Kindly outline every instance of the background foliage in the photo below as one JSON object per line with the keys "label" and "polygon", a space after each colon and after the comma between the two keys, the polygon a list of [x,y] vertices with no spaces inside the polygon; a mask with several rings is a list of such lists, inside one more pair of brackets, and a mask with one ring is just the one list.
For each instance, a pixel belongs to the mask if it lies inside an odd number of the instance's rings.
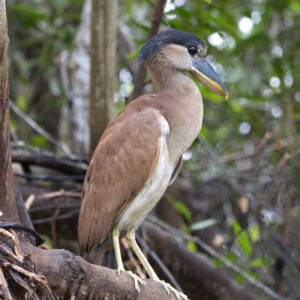
{"label": "background foliage", "polygon": [[[185,165],[183,176],[192,182],[191,192],[198,202],[188,202],[185,198],[169,199],[175,209],[183,215],[182,229],[189,232],[211,227],[221,234],[225,241],[219,251],[230,260],[241,266],[251,275],[279,292],[296,299],[299,276],[300,238],[298,230],[300,221],[299,181],[300,111],[300,5],[298,1],[267,0],[238,1],[234,0],[174,0],[167,3],[162,28],[170,27],[191,32],[200,36],[208,45],[208,60],[220,75],[229,93],[229,100],[225,101],[200,86],[205,106],[204,124],[198,139],[184,157]],[[18,107],[54,136],[59,136],[59,120],[66,97],[60,77],[60,56],[63,50],[72,50],[74,38],[79,23],[83,0],[33,0],[23,1],[11,0],[7,2],[10,43],[10,81],[11,97]],[[149,12],[154,5],[151,1],[124,0],[119,2],[119,17],[129,29],[136,49],[128,55],[128,60],[135,60],[149,30]],[[32,145],[55,150],[43,136],[37,134],[13,114],[11,124],[16,138]],[[120,58],[117,70],[119,77],[116,93],[116,112],[121,109],[133,88],[132,80],[133,76]],[[239,275],[233,274],[238,282],[245,280]],[[279,269],[278,265],[282,260],[285,268]],[[284,288],[279,284],[285,275]],[[197,251],[195,245],[189,244],[190,249]]]}

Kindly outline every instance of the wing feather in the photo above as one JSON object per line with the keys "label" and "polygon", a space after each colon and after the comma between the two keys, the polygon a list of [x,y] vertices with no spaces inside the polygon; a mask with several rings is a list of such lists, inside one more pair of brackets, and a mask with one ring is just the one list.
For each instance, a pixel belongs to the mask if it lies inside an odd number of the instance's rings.
{"label": "wing feather", "polygon": [[162,129],[158,116],[160,112],[152,108],[149,108],[134,112],[121,113],[107,128],[101,138],[92,158],[88,169],[83,187],[82,202],[79,219],[78,233],[79,239],[79,246],[82,252],[90,250],[102,242],[109,234],[116,220],[138,193],[155,170],[158,161],[160,146],[159,140],[163,133]]}

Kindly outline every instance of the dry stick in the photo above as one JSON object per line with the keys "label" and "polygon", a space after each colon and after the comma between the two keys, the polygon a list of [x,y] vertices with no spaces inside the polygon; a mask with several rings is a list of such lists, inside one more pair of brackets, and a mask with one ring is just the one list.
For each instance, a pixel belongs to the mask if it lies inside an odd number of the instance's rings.
{"label": "dry stick", "polygon": [[229,261],[200,239],[197,237],[191,236],[171,226],[159,219],[153,216],[148,216],[147,219],[149,222],[159,227],[169,234],[173,236],[180,237],[186,241],[193,241],[201,248],[210,255],[218,259],[223,263],[229,268],[242,276],[249,282],[258,288],[262,290],[267,294],[275,299],[279,300],[283,300],[287,299],[278,294],[268,287],[257,280],[251,277],[243,270],[238,266]]}
{"label": "dry stick", "polygon": [[76,160],[64,157],[60,157],[56,156],[52,153],[47,152],[43,151],[41,154],[41,149],[30,149],[30,151],[21,149],[12,149],[12,158],[13,162],[29,165],[35,165],[56,170],[60,171],[66,174],[85,174],[87,168],[87,164],[80,162]]}
{"label": "dry stick", "polygon": [[54,137],[46,131],[32,119],[18,108],[18,106],[11,101],[10,102],[10,106],[12,110],[32,128],[37,132],[43,136],[50,142],[63,151],[67,156],[71,157],[75,156],[74,155],[67,145],[59,141]]}
{"label": "dry stick", "polygon": [[[163,16],[164,8],[166,4],[166,0],[157,0],[157,3],[154,11],[153,12],[153,17],[151,21],[150,31],[149,32],[147,39],[148,40],[152,37],[158,32],[160,24],[162,20]],[[136,98],[141,95],[145,82],[147,72],[145,66],[142,64],[140,64],[138,69],[135,75],[134,76],[134,89],[128,100],[128,102],[130,102]]]}
{"label": "dry stick", "polygon": [[5,247],[1,244],[0,245],[0,251],[2,252],[2,256],[3,254],[11,259],[12,259],[14,264],[22,264],[22,260],[21,262],[20,259],[11,251],[7,248]]}
{"label": "dry stick", "polygon": [[50,212],[48,211],[54,210],[58,208],[60,209],[64,209],[75,210],[73,209],[79,210],[80,208],[80,204],[76,205],[60,205],[55,204],[51,205],[44,205],[36,207],[30,209],[30,213],[41,212],[45,211]]}
{"label": "dry stick", "polygon": [[43,218],[32,220],[32,223],[35,224],[39,224],[48,223],[53,221],[62,220],[70,218],[74,216],[78,216],[79,212],[79,209],[76,209],[78,210],[72,212],[60,215],[56,217],[51,217]]}
{"label": "dry stick", "polygon": [[[250,158],[256,155],[258,153],[255,151],[259,150],[259,145],[254,152],[248,153],[243,152],[245,151],[241,151],[230,153],[225,155],[219,156],[219,159],[222,164],[228,163],[234,161],[238,161],[244,159]],[[194,171],[199,171],[208,167],[215,162],[213,161],[215,160],[211,159],[204,162],[194,164],[191,170]],[[278,145],[274,144],[276,145],[271,145],[265,148],[264,153],[266,154],[270,154],[273,152],[277,150],[281,150],[278,146]],[[292,143],[285,140],[281,140],[281,148],[286,148]],[[293,140],[295,140],[300,137],[299,135],[295,135],[294,137],[293,135]]]}
{"label": "dry stick", "polygon": [[1,266],[0,269],[0,295],[2,295],[3,296],[5,300],[13,300],[13,299],[10,293],[7,282],[2,271]]}
{"label": "dry stick", "polygon": [[204,139],[200,136],[198,136],[197,139],[204,147],[207,152],[211,157],[217,165],[220,170],[222,171],[225,176],[226,181],[227,181],[232,188],[237,192],[238,192],[241,197],[246,195],[245,194],[243,190],[242,190],[236,182],[230,175],[223,163],[220,160],[215,150],[209,143],[209,142]]}
{"label": "dry stick", "polygon": [[26,200],[25,202],[25,206],[27,210],[29,210],[36,198],[35,194],[31,194]]}
{"label": "dry stick", "polygon": [[2,265],[4,267],[13,269],[18,272],[40,283],[45,287],[51,292],[51,291],[49,288],[47,280],[44,276],[35,274],[35,273],[28,271],[19,266],[12,264],[8,262],[3,262]]}
{"label": "dry stick", "polygon": [[51,192],[40,194],[37,197],[38,200],[45,199],[49,200],[53,198],[62,197],[60,196],[73,197],[81,197],[81,193],[79,192],[68,192],[62,189],[61,190],[53,192]]}
{"label": "dry stick", "polygon": [[15,253],[19,260],[23,261],[23,255],[20,249],[17,235],[11,230],[11,231],[6,230],[2,228],[0,228],[0,233],[3,235],[12,239],[14,246]]}
{"label": "dry stick", "polygon": [[[57,248],[57,237],[56,226],[56,222],[57,221],[53,220],[50,225],[51,227],[51,232],[52,242],[53,248]],[[54,217],[58,217],[60,213],[60,208],[57,208],[54,213],[53,216]]]}
{"label": "dry stick", "polygon": [[15,173],[16,178],[17,177],[20,177],[32,180],[36,180],[53,181],[76,181],[83,182],[84,178],[84,175],[35,175],[27,174]]}

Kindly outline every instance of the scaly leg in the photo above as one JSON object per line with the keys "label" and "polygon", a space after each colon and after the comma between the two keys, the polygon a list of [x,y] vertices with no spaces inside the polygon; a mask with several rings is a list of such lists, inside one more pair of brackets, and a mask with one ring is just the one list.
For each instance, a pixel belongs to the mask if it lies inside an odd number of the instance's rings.
{"label": "scaly leg", "polygon": [[127,240],[129,245],[136,255],[142,264],[151,279],[156,281],[162,284],[166,291],[168,295],[170,289],[175,295],[177,299],[180,299],[180,297],[187,300],[187,296],[182,293],[179,292],[168,283],[159,279],[155,272],[139,247],[136,241],[135,236],[135,230],[131,230],[126,234],[126,238]]}
{"label": "scaly leg", "polygon": [[115,253],[117,265],[117,272],[118,276],[120,275],[120,271],[123,271],[127,273],[133,278],[134,282],[135,289],[139,292],[140,292],[139,283],[143,285],[145,282],[135,274],[130,271],[125,271],[125,269],[122,260],[120,248],[119,239],[120,234],[118,230],[115,227],[112,232],[112,237],[113,245]]}

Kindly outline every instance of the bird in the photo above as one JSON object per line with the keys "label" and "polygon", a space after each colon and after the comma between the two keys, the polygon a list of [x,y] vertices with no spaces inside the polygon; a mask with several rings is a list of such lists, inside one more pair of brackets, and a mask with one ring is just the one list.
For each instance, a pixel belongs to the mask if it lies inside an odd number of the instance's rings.
{"label": "bird", "polygon": [[[122,260],[119,242],[120,237],[125,237],[129,245],[143,266],[150,278],[158,282],[162,283],[168,294],[171,290],[177,297],[187,299],[185,295],[179,292],[169,284],[159,279],[136,242],[135,231],[158,202],[169,185],[173,183],[179,172],[182,164],[182,155],[191,145],[198,135],[202,125],[203,115],[203,105],[201,93],[195,81],[199,82],[213,92],[227,99],[228,95],[226,88],[210,64],[206,61],[207,48],[203,40],[194,34],[174,29],[167,29],[155,35],[144,44],[140,50],[138,60],[145,65],[150,73],[156,93],[152,94],[142,95],[127,105],[120,113],[105,129],[93,154],[84,180],[78,226],[78,239],[80,252],[89,252],[105,243],[106,239],[112,239],[116,260],[118,274],[125,270]],[[133,278],[135,289],[140,292],[140,286],[146,283],[131,271],[125,271]]]}

